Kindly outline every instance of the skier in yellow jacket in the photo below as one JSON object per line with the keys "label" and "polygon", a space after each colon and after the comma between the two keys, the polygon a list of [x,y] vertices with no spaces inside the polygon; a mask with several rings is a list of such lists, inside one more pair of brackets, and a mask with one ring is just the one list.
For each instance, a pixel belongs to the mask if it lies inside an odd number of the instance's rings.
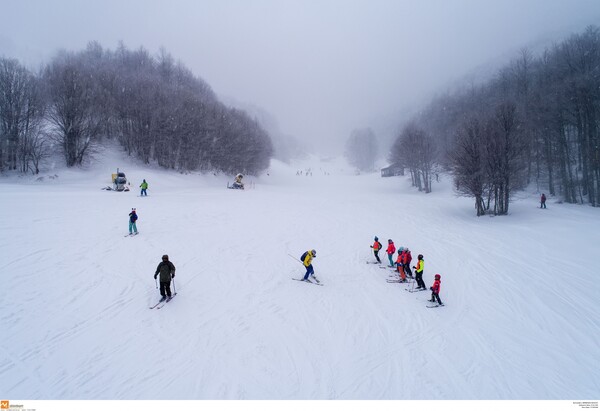
{"label": "skier in yellow jacket", "polygon": [[320,282],[314,275],[314,270],[312,264],[312,259],[316,257],[316,252],[313,248],[313,250],[306,251],[301,257],[301,260],[303,264],[306,268],[306,273],[303,279],[303,281],[308,281],[308,277],[312,275],[314,280],[318,283]]}

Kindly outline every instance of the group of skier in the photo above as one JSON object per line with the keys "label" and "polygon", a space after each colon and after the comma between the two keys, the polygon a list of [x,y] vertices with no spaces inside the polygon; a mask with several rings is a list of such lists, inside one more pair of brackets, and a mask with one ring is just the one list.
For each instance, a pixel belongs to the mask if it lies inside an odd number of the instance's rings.
{"label": "group of skier", "polygon": [[[413,280],[413,275],[411,268],[412,257],[411,252],[407,247],[399,247],[396,260],[394,261],[393,257],[396,252],[396,248],[392,239],[388,239],[388,245],[386,251],[389,261],[389,267],[395,269],[399,276],[398,282],[408,282],[407,277]],[[417,286],[415,290],[427,290],[423,277],[424,269],[424,256],[420,253],[417,258],[417,263],[412,268],[415,270],[414,279]],[[430,302],[437,301],[439,305],[443,305],[439,296],[441,284],[441,278],[440,274],[435,274],[434,284],[429,288],[432,292]],[[373,245],[370,246],[372,249],[377,262],[381,264],[381,260],[379,256],[379,252],[383,247],[377,236],[375,236]]]}
{"label": "group of skier", "polygon": [[[396,260],[393,257],[396,252],[396,248],[392,239],[388,239],[388,245],[386,251],[389,262],[389,267],[394,268],[399,276],[399,282],[408,282],[407,277],[413,280],[413,273],[411,269],[412,255],[408,247],[399,247]],[[155,281],[160,274],[160,293],[162,297],[159,303],[163,301],[169,301],[173,296],[171,292],[170,285],[175,276],[175,266],[169,260],[168,255],[163,255],[162,260],[159,264],[154,275]],[[300,260],[307,271],[301,281],[310,282],[311,277],[317,284],[321,285],[320,280],[316,278],[312,264],[312,260],[316,257],[316,250],[312,249],[305,252],[301,255]],[[424,264],[424,258],[422,254],[418,254],[416,265],[412,267],[415,270],[414,279],[417,286],[415,290],[425,290],[427,289],[423,280]],[[429,288],[432,292],[430,301],[443,305],[439,296],[441,281],[441,276],[436,273],[433,285]],[[129,235],[138,235],[137,224],[138,217],[135,207],[129,214]],[[375,236],[373,245],[370,246],[378,263],[382,264],[379,254],[383,247],[377,236]],[[242,181],[243,175],[239,174],[236,177],[233,188],[244,189]],[[148,183],[144,179],[140,186],[141,189],[140,196],[147,196]]]}

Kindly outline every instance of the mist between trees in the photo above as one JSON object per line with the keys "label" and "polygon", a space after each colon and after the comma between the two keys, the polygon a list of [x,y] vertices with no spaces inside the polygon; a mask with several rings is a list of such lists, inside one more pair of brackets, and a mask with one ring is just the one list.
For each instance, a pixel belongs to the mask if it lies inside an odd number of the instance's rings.
{"label": "mist between trees", "polygon": [[183,171],[221,171],[227,173],[257,174],[266,169],[273,152],[273,147],[269,134],[243,111],[230,108],[219,102],[208,84],[194,75],[182,64],[177,62],[163,49],[155,58],[144,49],[129,50],[122,44],[114,51],[106,50],[93,41],[84,51],[76,52],[61,51],[38,73],[32,73],[14,59],[0,58],[0,170],[18,170],[25,172],[39,173],[40,162],[58,147],[68,167],[80,165],[103,139],[116,139],[129,154],[140,159],[145,163],[155,162],[162,167]]}
{"label": "mist between trees", "polygon": [[600,34],[598,26],[590,26],[585,31],[549,48],[537,56],[525,49],[493,78],[483,84],[470,86],[438,97],[408,123],[399,134],[391,150],[389,161],[399,163],[410,170],[413,185],[426,192],[431,191],[432,176],[441,170],[449,171],[453,176],[457,193],[474,198],[477,215],[490,214],[500,215],[508,213],[510,198],[517,191],[534,184],[536,189],[568,203],[586,203],[596,206],[600,205]]}

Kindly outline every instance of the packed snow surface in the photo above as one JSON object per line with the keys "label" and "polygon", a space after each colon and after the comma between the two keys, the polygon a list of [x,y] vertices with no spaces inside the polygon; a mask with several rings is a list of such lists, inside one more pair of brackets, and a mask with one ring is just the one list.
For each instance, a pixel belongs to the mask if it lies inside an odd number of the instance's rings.
{"label": "packed snow surface", "polygon": [[[429,195],[412,188],[408,177],[381,178],[378,173],[357,175],[341,163],[310,160],[291,166],[274,161],[267,175],[245,178],[249,190],[226,190],[229,175],[183,174],[147,167],[118,156],[106,157],[84,170],[59,170],[38,180],[33,177],[0,177],[0,256],[3,262],[0,356],[0,385],[3,398],[44,399],[596,399],[600,390],[599,248],[600,216],[593,207],[561,204],[549,197],[548,209],[541,210],[534,190],[519,194],[504,217],[476,217],[472,200],[454,196],[450,179],[443,176]],[[385,247],[388,239],[412,250],[413,257],[424,254],[426,285],[431,286],[435,272],[442,274],[441,297],[445,307],[427,308],[430,292],[407,293],[408,285],[386,282],[392,272],[375,264],[370,247],[376,234]],[[153,276],[162,255],[167,253],[177,268],[174,287],[178,296],[159,310],[148,308],[160,299]],[[305,274],[298,258],[306,249],[317,249],[314,267],[322,287],[291,280]],[[131,192],[103,191],[118,165],[132,182]],[[139,236],[127,237],[128,213],[137,207]],[[149,184],[148,197],[141,198],[137,187],[145,177]]]}

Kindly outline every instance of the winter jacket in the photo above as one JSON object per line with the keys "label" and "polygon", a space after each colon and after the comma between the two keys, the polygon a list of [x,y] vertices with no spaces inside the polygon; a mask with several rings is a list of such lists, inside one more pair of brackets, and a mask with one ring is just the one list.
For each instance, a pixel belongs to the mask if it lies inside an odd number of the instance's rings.
{"label": "winter jacket", "polygon": [[543,193],[541,197],[541,202],[545,202],[546,201],[546,197]]}
{"label": "winter jacket", "polygon": [[398,264],[402,264],[404,263],[403,258],[405,254],[406,253],[402,252],[398,254],[396,262]]}
{"label": "winter jacket", "polygon": [[372,247],[375,251],[380,251],[378,250],[382,249],[382,245],[379,241],[375,241]]}
{"label": "winter jacket", "polygon": [[386,249],[387,254],[394,254],[396,250],[395,246],[393,242],[392,242],[388,244],[387,251]]}
{"label": "winter jacket", "polygon": [[162,262],[158,264],[155,274],[155,276],[159,274],[160,274],[160,282],[170,282],[173,277],[174,277],[175,271],[175,266],[169,261],[162,261]]}
{"label": "winter jacket", "polygon": [[424,269],[424,260],[418,260],[416,267],[416,272],[418,273],[422,273]]}
{"label": "winter jacket", "polygon": [[440,290],[441,282],[440,280],[435,280],[432,287],[432,291],[436,294],[439,294]]}
{"label": "winter jacket", "polygon": [[143,189],[147,189],[148,188],[148,184],[145,180],[141,183],[140,187]]}
{"label": "winter jacket", "polygon": [[133,211],[129,214],[130,220],[131,223],[135,223],[138,218],[138,217],[135,211]]}
{"label": "winter jacket", "polygon": [[407,265],[409,265],[410,264],[412,260],[412,256],[410,251],[403,253],[403,263]]}
{"label": "winter jacket", "polygon": [[311,265],[313,257],[311,252],[310,250],[305,253],[306,255],[303,261],[303,265],[306,267],[308,267],[310,265]]}

